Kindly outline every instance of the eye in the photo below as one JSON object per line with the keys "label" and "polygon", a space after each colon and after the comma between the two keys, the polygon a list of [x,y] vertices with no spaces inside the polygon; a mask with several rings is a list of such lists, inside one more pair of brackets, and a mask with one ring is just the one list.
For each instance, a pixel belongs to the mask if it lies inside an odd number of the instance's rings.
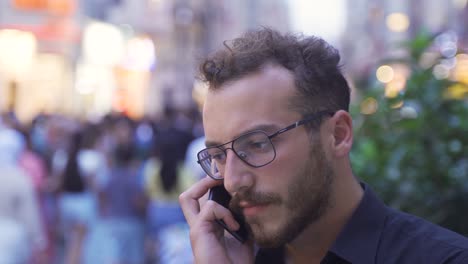
{"label": "eye", "polygon": [[248,146],[248,150],[252,152],[262,152],[266,150],[268,150],[270,144],[269,144],[268,140],[255,140],[257,141],[252,141],[246,146]]}
{"label": "eye", "polygon": [[254,142],[251,144],[251,148],[259,149],[263,149],[267,146],[267,142],[265,141],[257,141],[259,142]]}
{"label": "eye", "polygon": [[219,152],[215,153],[211,155],[211,159],[217,161],[217,162],[221,162],[225,160],[226,156],[224,152]]}
{"label": "eye", "polygon": [[218,162],[222,162],[226,159],[226,155],[224,151],[222,149],[215,147],[211,148],[206,149],[206,156],[208,156],[210,161],[214,160],[214,161]]}

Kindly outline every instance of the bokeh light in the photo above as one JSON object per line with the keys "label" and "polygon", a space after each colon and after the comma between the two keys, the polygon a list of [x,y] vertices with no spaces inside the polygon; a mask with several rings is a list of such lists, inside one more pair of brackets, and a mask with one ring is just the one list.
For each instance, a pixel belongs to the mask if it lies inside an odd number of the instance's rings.
{"label": "bokeh light", "polygon": [[439,64],[435,66],[434,65],[433,72],[434,77],[440,80],[442,79],[446,79],[449,77],[450,73],[450,68],[445,65],[441,64]]}
{"label": "bokeh light", "polygon": [[373,114],[377,111],[378,107],[378,103],[376,99],[371,97],[369,97],[364,100],[363,101],[360,106],[360,111],[362,114],[369,115]]}
{"label": "bokeh light", "polygon": [[403,13],[393,13],[389,15],[388,15],[386,19],[386,24],[389,29],[394,32],[403,32],[407,30],[410,24],[410,21],[407,15]]}
{"label": "bokeh light", "polygon": [[468,54],[458,54],[456,57],[456,64],[454,69],[453,74],[455,80],[463,83],[468,85]]}
{"label": "bokeh light", "polygon": [[444,93],[443,96],[446,99],[450,99],[461,100],[465,98],[468,98],[468,86],[463,84],[455,84],[450,86],[449,86]]}
{"label": "bokeh light", "polygon": [[404,101],[400,101],[396,103],[395,103],[390,106],[392,109],[396,109],[400,108],[404,105]]}
{"label": "bokeh light", "polygon": [[392,67],[388,65],[383,65],[379,67],[376,72],[376,76],[379,81],[383,83],[387,83],[393,80],[394,76],[394,71]]}
{"label": "bokeh light", "polygon": [[389,83],[385,86],[385,96],[388,98],[393,98],[397,97],[400,92],[404,89],[406,82],[407,81],[403,78],[399,78]]}
{"label": "bokeh light", "polygon": [[409,69],[406,65],[400,64],[395,64],[391,67],[393,71],[393,77],[390,81],[386,83],[385,90],[385,96],[388,98],[394,98],[398,96],[405,88],[407,79],[409,74]]}
{"label": "bokeh light", "polygon": [[403,118],[410,119],[414,119],[418,117],[418,113],[417,113],[416,109],[410,106],[405,106],[401,108],[400,113],[401,117]]}

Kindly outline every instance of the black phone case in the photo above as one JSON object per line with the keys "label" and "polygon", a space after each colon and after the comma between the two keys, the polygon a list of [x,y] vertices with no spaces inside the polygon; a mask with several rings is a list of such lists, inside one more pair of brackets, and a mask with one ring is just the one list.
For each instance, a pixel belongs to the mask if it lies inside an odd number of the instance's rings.
{"label": "black phone case", "polygon": [[[229,208],[229,204],[231,197],[229,193],[225,190],[224,186],[220,185],[214,187],[210,189],[209,196],[209,200],[213,200],[226,208]],[[240,224],[240,228],[236,231],[232,231],[228,229],[227,225],[225,224],[223,220],[215,220],[220,225],[240,242],[243,243],[247,240],[248,233],[245,227],[245,223],[235,214],[233,213],[235,220]]]}

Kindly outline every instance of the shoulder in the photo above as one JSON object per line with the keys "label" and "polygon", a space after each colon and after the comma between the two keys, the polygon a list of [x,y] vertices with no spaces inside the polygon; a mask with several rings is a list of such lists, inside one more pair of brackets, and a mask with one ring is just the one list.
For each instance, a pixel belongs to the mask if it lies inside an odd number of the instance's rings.
{"label": "shoulder", "polygon": [[[468,263],[468,238],[418,217],[405,213],[396,210],[390,209],[380,241],[378,258],[385,259],[384,263]],[[394,260],[388,262],[389,258]]]}

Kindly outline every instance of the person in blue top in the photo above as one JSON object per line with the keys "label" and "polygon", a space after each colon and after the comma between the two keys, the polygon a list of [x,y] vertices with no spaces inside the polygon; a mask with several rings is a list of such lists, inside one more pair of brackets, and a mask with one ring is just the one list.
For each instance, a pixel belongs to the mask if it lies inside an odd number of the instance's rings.
{"label": "person in blue top", "polygon": [[[349,113],[350,89],[339,67],[340,56],[337,50],[318,37],[286,34],[267,28],[248,32],[238,38],[224,43],[224,47],[206,59],[201,65],[201,72],[209,87],[203,110],[206,149],[198,152],[198,160],[207,175],[179,196],[179,200],[189,226],[192,249],[196,263],[349,263],[357,264],[378,263],[468,263],[468,239],[422,219],[389,208],[378,199],[369,186],[359,180],[353,173],[349,156],[353,141],[353,123]],[[222,184],[232,197],[228,209],[206,198],[209,189]],[[234,219],[244,219],[249,236],[244,243],[240,243],[218,224],[221,219],[230,231],[237,231],[241,222]]]}

